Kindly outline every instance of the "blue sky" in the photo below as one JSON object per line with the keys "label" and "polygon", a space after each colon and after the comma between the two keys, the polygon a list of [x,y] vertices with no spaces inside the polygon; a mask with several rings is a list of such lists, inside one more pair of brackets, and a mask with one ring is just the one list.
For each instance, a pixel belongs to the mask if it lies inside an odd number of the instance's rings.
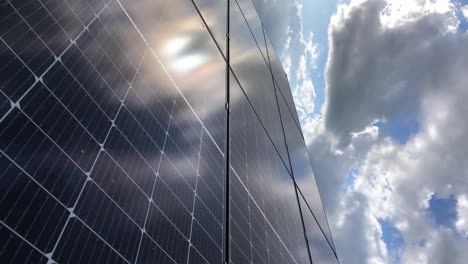
{"label": "blue sky", "polygon": [[328,52],[328,33],[327,33],[329,21],[332,14],[336,11],[336,7],[338,3],[344,1],[328,0],[318,0],[316,1],[301,1],[303,8],[303,26],[306,36],[309,32],[313,33],[315,42],[318,46],[318,58],[316,62],[317,68],[310,76],[315,86],[316,97],[315,101],[314,114],[319,114],[325,99],[325,88],[324,73]]}
{"label": "blue sky", "polygon": [[[290,80],[314,169],[341,263],[466,263],[468,256],[468,143],[468,124],[459,121],[466,119],[468,94],[466,87],[468,67],[468,0],[360,0],[338,1],[317,0],[313,1],[298,0],[294,3],[302,7],[297,9],[302,23],[302,45],[296,44],[295,48],[304,48],[303,53],[285,48],[281,54]],[[301,76],[301,56],[306,58],[306,77]],[[327,68],[329,79],[324,76]]]}

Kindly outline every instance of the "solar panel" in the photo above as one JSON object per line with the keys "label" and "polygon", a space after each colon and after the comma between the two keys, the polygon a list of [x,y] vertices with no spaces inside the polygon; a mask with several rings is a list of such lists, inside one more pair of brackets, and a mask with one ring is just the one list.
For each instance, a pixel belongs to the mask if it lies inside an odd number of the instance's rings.
{"label": "solar panel", "polygon": [[[231,263],[307,263],[307,249],[294,185],[294,166],[289,165],[288,138],[281,129],[286,111],[277,102],[278,95],[286,97],[290,107],[291,95],[279,93],[289,89],[275,80],[280,60],[270,60],[271,51],[261,22],[251,2],[230,0],[232,37],[226,38],[226,4],[205,0],[144,1],[114,0],[73,1],[39,0],[6,0],[0,7],[0,158],[0,263],[222,263],[224,237],[228,234]],[[225,100],[227,41],[231,42],[230,88],[232,96],[230,109],[226,110]],[[229,144],[229,220],[225,218],[225,144]],[[230,111],[230,138],[225,135],[226,111]],[[296,122],[289,107],[288,121]],[[225,229],[226,219],[230,224],[229,230]]]}

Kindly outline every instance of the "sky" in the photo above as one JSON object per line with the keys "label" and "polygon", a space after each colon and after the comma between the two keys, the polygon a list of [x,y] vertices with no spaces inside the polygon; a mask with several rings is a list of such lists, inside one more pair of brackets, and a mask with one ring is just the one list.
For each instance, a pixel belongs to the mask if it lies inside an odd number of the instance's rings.
{"label": "sky", "polygon": [[393,263],[468,263],[468,121],[468,0],[352,0],[344,1],[322,0],[262,0],[274,7],[279,2],[290,5],[287,21],[279,26],[272,40],[280,56],[288,76],[316,177],[341,264]]}

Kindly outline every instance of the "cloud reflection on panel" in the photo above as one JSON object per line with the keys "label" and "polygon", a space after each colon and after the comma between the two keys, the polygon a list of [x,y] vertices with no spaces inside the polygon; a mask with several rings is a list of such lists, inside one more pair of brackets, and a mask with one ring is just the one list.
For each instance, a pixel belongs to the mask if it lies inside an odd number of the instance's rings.
{"label": "cloud reflection on panel", "polygon": [[[155,1],[121,1],[125,11],[116,0],[105,6],[102,1],[72,2],[61,3],[50,1],[44,4],[52,13],[44,18],[50,25],[56,21],[59,26],[49,27],[43,31],[33,21],[29,21],[39,36],[32,46],[12,45],[12,49],[31,69],[11,77],[0,85],[2,91],[15,102],[34,82],[34,75],[41,76],[55,59],[60,57],[50,69],[21,101],[21,111],[16,107],[8,117],[10,135],[16,136],[10,140],[4,133],[0,142],[2,150],[42,184],[66,206],[72,207],[78,195],[78,188],[85,184],[87,171],[93,182],[88,182],[85,193],[92,189],[94,193],[107,192],[136,224],[143,226],[149,197],[170,220],[177,224],[186,220],[190,225],[192,206],[202,200],[215,219],[198,218],[201,225],[219,227],[214,232],[220,246],[221,234],[220,224],[222,212],[222,156],[217,146],[213,143],[188,104],[176,89],[179,88],[218,145],[223,146],[224,89],[225,63],[191,3],[186,1],[160,3]],[[2,29],[2,40],[11,44],[25,32],[32,33],[26,25],[19,23],[12,31]],[[26,3],[12,3],[28,20],[27,13],[37,10],[46,11],[39,2],[31,1]],[[147,224],[156,228],[173,228],[163,217],[153,216],[159,225]],[[201,179],[198,188],[205,188],[196,199],[193,195],[198,166]],[[77,212],[93,229],[99,230],[83,210]],[[40,131],[27,120],[25,115],[29,116],[44,131]],[[80,202],[80,208],[91,208],[88,199]],[[185,237],[180,244],[187,243],[188,233],[183,227],[181,233]],[[16,56],[5,47],[4,58]],[[21,20],[13,10],[9,18]],[[16,137],[25,128],[30,133]],[[152,187],[157,180],[153,197]],[[72,38],[72,46],[65,51]],[[133,201],[127,200],[130,192]],[[9,163],[2,158],[2,165]],[[171,255],[174,249],[166,249]],[[124,225],[117,230],[126,230]],[[155,235],[154,240],[163,239]],[[58,144],[58,149],[50,140]],[[160,177],[154,177],[157,171]],[[2,73],[2,81],[6,78]]]}
{"label": "cloud reflection on panel", "polygon": [[[163,71],[170,75],[170,80],[183,94],[216,141],[219,146],[223,146],[223,132],[224,106],[225,64],[223,58],[202,22],[192,3],[185,1],[168,2],[158,1],[121,1],[128,13],[140,30],[151,48],[150,52],[164,65]],[[180,118],[186,120],[193,118],[188,107],[185,111],[175,113]],[[207,98],[199,94],[210,94],[209,103],[207,103]]]}
{"label": "cloud reflection on panel", "polygon": [[[232,168],[243,184],[235,177],[231,181],[232,212],[233,232],[233,251],[238,249],[241,253],[233,254],[235,263],[246,263],[249,258],[242,259],[242,256],[250,256],[250,239],[253,244],[253,256],[255,264],[257,258],[267,261],[268,257],[279,261],[283,258],[283,263],[302,263],[307,261],[307,250],[305,246],[299,214],[292,181],[288,172],[272,145],[259,121],[242,92],[236,80],[231,76],[231,88],[232,104],[230,141],[231,139],[231,164]],[[243,234],[243,230],[250,230],[249,221],[252,226],[251,231],[253,235]],[[244,187],[244,185],[252,196],[250,199]],[[263,213],[268,221],[262,221]],[[266,242],[271,251],[266,251]]]}

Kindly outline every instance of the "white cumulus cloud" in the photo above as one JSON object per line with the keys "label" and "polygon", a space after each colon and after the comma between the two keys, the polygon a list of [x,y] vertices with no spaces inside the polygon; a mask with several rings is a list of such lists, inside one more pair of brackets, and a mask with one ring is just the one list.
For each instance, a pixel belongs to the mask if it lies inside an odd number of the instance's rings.
{"label": "white cumulus cloud", "polygon": [[[468,204],[467,200],[468,192],[468,123],[464,121],[468,115],[468,33],[458,30],[459,22],[456,15],[456,5],[447,0],[415,0],[411,1],[385,0],[354,0],[346,5],[340,5],[329,26],[329,51],[326,72],[326,98],[321,117],[309,117],[303,126],[316,176],[328,215],[341,263],[390,263],[395,260],[382,238],[384,231],[377,219],[385,219],[392,223],[402,234],[404,241],[397,253],[402,263],[466,263],[468,248]],[[377,121],[391,123],[397,116],[415,114],[419,129],[405,142],[400,142],[383,133],[374,125]],[[429,201],[434,194],[442,198],[457,197],[457,219],[446,226],[439,226],[429,212]],[[352,168],[356,170],[353,183],[349,185],[349,172]]]}
{"label": "white cumulus cloud", "polygon": [[464,194],[463,194],[458,197],[457,202],[457,216],[456,227],[457,229],[463,236],[468,237],[468,195]]}

